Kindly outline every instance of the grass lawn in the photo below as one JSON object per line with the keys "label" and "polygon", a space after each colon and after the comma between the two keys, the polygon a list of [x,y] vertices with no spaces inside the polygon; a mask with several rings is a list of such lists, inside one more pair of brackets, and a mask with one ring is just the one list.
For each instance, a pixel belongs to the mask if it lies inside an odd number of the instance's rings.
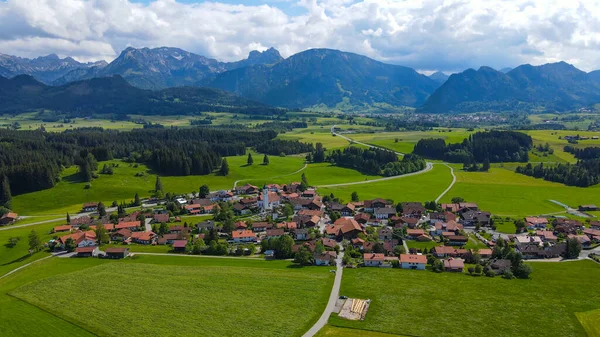
{"label": "grass lawn", "polygon": [[425,249],[429,250],[437,246],[439,246],[443,245],[443,243],[435,242],[436,241],[424,242],[420,242],[412,240],[406,240],[406,243],[409,249],[413,248],[421,250]]}
{"label": "grass lawn", "polygon": [[352,329],[348,328],[344,328],[327,325],[316,334],[316,337],[352,337],[356,336],[367,337],[401,337],[400,335],[390,334],[372,331]]}
{"label": "grass lawn", "polygon": [[493,224],[496,226],[496,230],[499,232],[509,234],[515,234],[516,232],[516,226],[515,226],[513,221],[506,221],[502,220],[504,221],[497,221]]}
{"label": "grass lawn", "polygon": [[[238,336],[243,329],[243,336],[300,336],[318,319],[327,301],[333,278],[328,268],[288,268],[289,262],[234,259],[144,256],[124,261],[111,261],[92,259],[53,259],[40,263],[0,281],[0,312],[8,329],[0,329],[0,335],[14,336],[23,335],[39,335],[51,329],[57,335],[64,335],[66,331],[73,335],[150,336]],[[28,312],[26,318],[11,312],[18,308]],[[30,324],[24,332],[15,327]]]}
{"label": "grass lawn", "polygon": [[390,333],[420,336],[456,336],[460,335],[477,336],[556,336],[558,331],[561,336],[586,336],[586,332],[575,314],[600,309],[600,292],[595,291],[600,273],[600,265],[590,261],[562,263],[532,263],[533,271],[530,280],[506,280],[501,278],[473,277],[464,274],[444,273],[437,274],[427,271],[414,271],[395,269],[363,268],[345,270],[340,294],[351,297],[372,299],[373,301],[364,321],[346,321],[334,315],[330,318],[329,325]]}
{"label": "grass lawn", "polygon": [[281,139],[296,140],[308,143],[316,144],[317,142],[321,142],[326,149],[331,149],[344,147],[349,145],[348,141],[340,137],[334,136],[331,133],[331,126],[309,126],[308,128],[302,129],[295,129],[280,135],[277,137]]}
{"label": "grass lawn", "polygon": [[[91,183],[92,187],[88,189],[84,188],[86,184],[77,180],[77,168],[74,166],[64,170],[61,181],[53,188],[46,190],[15,196],[12,202],[13,209],[21,215],[44,214],[50,214],[62,216],[69,211],[74,213],[80,210],[83,202],[102,201],[109,206],[114,201],[132,201],[136,192],[142,197],[150,196],[154,187],[156,175],[152,174],[145,165],[140,165],[136,168],[120,161],[112,161],[120,165],[114,171],[113,175],[101,175]],[[246,167],[247,156],[228,157],[230,169],[230,174],[225,177],[214,174],[203,176],[169,177],[161,177],[165,192],[186,193],[197,191],[201,185],[206,184],[213,190],[226,189],[231,189],[236,180],[266,178],[291,174],[304,166],[304,158],[290,156],[286,157],[270,156],[270,165],[266,166],[257,164]],[[262,156],[255,154],[255,161],[262,160]],[[135,177],[136,173],[145,172],[143,177]],[[102,167],[104,163],[100,163],[98,167]]]}
{"label": "grass lawn", "polygon": [[521,216],[547,214],[564,211],[563,208],[549,201],[551,199],[564,203],[573,207],[583,204],[600,204],[600,185],[586,188],[581,188],[568,186],[518,174],[504,168],[493,168],[488,172],[465,172],[455,168],[455,173],[457,177],[457,183],[441,201],[448,202],[454,197],[460,196],[469,201],[478,203],[481,209],[490,211],[494,214],[504,216]]}
{"label": "grass lawn", "polygon": [[[332,193],[346,201],[351,201],[350,197],[353,191],[356,191],[362,200],[377,198],[393,199],[396,202],[421,201],[428,201],[433,200],[439,196],[449,185],[452,179],[448,167],[441,165],[434,165],[433,169],[427,173],[378,182],[365,184],[326,188],[318,188],[321,195]],[[311,184],[310,176],[306,175]]]}
{"label": "grass lawn", "polygon": [[473,235],[469,235],[469,240],[465,246],[463,247],[466,249],[485,249],[489,248],[489,247],[479,240]]}
{"label": "grass lawn", "polygon": [[[36,230],[43,244],[49,241],[54,235],[49,233],[53,227],[64,224],[64,221],[51,223],[20,228],[13,228],[0,231],[0,276],[27,263],[31,262],[49,255],[47,252],[39,252],[32,255],[28,253],[29,247],[28,240],[28,236],[32,230]],[[10,238],[19,238],[19,242],[14,246],[10,248],[7,244]]]}
{"label": "grass lawn", "polygon": [[597,310],[589,311],[588,312],[576,313],[577,317],[586,330],[588,334],[588,336],[592,337],[596,337],[600,336],[600,309]]}

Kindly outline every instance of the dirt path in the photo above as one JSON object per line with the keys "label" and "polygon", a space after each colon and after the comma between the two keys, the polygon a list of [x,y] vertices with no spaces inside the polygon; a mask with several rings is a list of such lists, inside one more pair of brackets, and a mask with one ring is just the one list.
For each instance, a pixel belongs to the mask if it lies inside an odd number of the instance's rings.
{"label": "dirt path", "polygon": [[14,273],[31,265],[38,262],[48,259],[53,257],[55,255],[49,255],[49,256],[33,261],[17,268],[16,268],[1,276],[0,275],[0,279],[2,279]]}

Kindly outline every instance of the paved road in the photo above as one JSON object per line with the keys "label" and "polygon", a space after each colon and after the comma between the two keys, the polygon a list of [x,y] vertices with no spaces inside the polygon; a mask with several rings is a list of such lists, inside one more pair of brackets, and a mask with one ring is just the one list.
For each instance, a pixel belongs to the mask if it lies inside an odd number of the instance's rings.
{"label": "paved road", "polygon": [[436,200],[435,198],[435,202],[438,203],[441,198],[452,189],[452,188],[456,182],[457,179],[454,173],[454,169],[450,166],[446,164],[442,164],[450,168],[451,174],[453,178],[452,182],[451,183],[447,189],[440,194]]}
{"label": "paved road", "polygon": [[336,301],[338,300],[342,277],[343,270],[342,263],[344,253],[345,252],[341,251],[336,260],[336,264],[337,268],[334,282],[327,305],[323,313],[319,319],[302,337],[311,337],[317,334],[319,330],[323,328],[327,323],[330,316],[333,312],[335,308]]}
{"label": "paved road", "polygon": [[145,221],[145,231],[147,232],[151,232],[152,230],[152,228],[151,221],[154,219],[150,218],[146,218]]}

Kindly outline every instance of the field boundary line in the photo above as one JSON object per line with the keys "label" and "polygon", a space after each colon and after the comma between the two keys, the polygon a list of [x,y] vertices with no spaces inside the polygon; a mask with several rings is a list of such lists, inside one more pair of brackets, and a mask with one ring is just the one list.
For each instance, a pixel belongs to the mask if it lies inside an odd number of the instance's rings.
{"label": "field boundary line", "polygon": [[57,318],[69,324],[77,327],[91,334],[92,335],[100,337],[101,336],[96,333],[92,331],[91,331],[83,326],[69,320],[55,313],[44,308],[29,302],[16,296],[9,293],[6,293],[6,295],[17,300],[26,304],[32,306]]}

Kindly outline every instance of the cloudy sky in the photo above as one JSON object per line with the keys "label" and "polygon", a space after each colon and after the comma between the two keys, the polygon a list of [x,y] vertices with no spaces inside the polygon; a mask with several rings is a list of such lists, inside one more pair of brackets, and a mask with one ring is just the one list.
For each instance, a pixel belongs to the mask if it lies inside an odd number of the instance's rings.
{"label": "cloudy sky", "polygon": [[217,0],[213,1],[171,0],[0,0],[0,53],[31,57],[54,53],[84,61],[103,59],[111,61],[127,46],[140,47],[172,46],[225,61],[241,60],[253,49],[277,48],[284,57],[309,48],[331,48],[363,54],[381,61],[408,66],[424,71],[440,70],[450,72],[487,65],[495,68],[512,67],[523,63],[540,64],[564,60],[586,71],[600,69],[600,0],[291,0]]}

